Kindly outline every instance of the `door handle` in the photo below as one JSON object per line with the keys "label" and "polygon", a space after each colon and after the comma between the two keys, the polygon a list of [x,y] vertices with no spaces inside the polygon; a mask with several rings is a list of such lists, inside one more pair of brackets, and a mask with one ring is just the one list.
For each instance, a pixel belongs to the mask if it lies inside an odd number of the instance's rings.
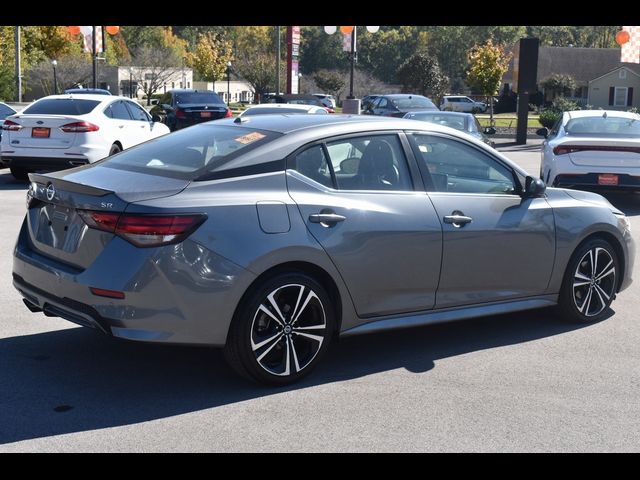
{"label": "door handle", "polygon": [[458,211],[454,211],[451,215],[443,217],[444,223],[451,224],[456,228],[460,228],[467,224],[472,222],[472,217],[466,216],[462,212]]}
{"label": "door handle", "polygon": [[339,222],[346,220],[346,217],[335,213],[320,213],[309,215],[309,221],[312,223],[318,223],[325,227],[333,227]]}
{"label": "door handle", "polygon": [[124,125],[119,125],[118,127],[122,129],[123,127],[124,129]]}

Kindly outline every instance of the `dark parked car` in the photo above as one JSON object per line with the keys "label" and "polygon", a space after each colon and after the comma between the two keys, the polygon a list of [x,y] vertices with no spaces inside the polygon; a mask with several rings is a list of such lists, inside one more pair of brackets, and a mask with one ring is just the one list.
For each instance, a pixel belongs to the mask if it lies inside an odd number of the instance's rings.
{"label": "dark parked car", "polygon": [[94,94],[101,95],[112,95],[111,92],[105,89],[93,88],[72,88],[70,89],[66,89],[64,93],[67,94],[89,94],[96,95]]}
{"label": "dark parked car", "polygon": [[2,136],[2,131],[1,127],[4,123],[4,119],[8,116],[15,114],[16,112],[15,110],[4,103],[0,102],[0,140]]}
{"label": "dark parked car", "polygon": [[403,117],[407,112],[419,110],[439,110],[437,106],[428,98],[421,95],[405,94],[392,94],[380,96],[362,112],[365,114],[396,117]]}
{"label": "dark parked car", "polygon": [[362,98],[361,103],[361,111],[365,111],[374,103],[377,98],[381,96],[380,94],[377,94],[373,95],[368,95]]}
{"label": "dark parked car", "polygon": [[495,128],[491,127],[482,128],[477,119],[473,114],[469,113],[445,111],[415,111],[405,114],[404,118],[429,122],[445,126],[459,130],[469,134],[475,137],[488,145],[493,147],[495,143],[486,136],[496,134]]}
{"label": "dark parked car", "polygon": [[204,122],[233,116],[231,111],[223,101],[215,92],[206,90],[180,89],[175,89],[167,92],[159,99],[158,104],[151,109],[151,114],[155,115],[173,131],[193,125]]}

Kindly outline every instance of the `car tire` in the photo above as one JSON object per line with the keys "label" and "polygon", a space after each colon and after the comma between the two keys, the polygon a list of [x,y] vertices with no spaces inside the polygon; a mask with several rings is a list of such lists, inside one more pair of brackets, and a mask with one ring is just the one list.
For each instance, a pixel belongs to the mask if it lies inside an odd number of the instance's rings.
{"label": "car tire", "polygon": [[303,273],[291,272],[277,275],[266,280],[246,294],[238,308],[231,324],[224,350],[225,359],[234,370],[245,378],[267,385],[281,386],[293,383],[308,375],[327,350],[335,328],[335,315],[328,293],[317,281]]}
{"label": "car tire", "polygon": [[10,167],[10,171],[13,176],[16,180],[23,181],[28,181],[28,173],[31,173],[28,169],[20,167]]}
{"label": "car tire", "polygon": [[109,152],[109,156],[116,154],[122,151],[122,149],[119,145],[114,143],[111,147]]}
{"label": "car tire", "polygon": [[618,257],[612,245],[607,241],[601,238],[593,238],[581,244],[575,251],[567,265],[559,297],[558,312],[564,318],[573,322],[584,323],[590,323],[599,321],[608,315],[610,306],[616,294],[620,272]]}

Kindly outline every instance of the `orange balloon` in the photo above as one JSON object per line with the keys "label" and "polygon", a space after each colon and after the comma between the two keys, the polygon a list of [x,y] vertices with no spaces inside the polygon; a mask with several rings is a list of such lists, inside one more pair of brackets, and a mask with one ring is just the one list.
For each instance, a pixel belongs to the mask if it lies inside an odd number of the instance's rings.
{"label": "orange balloon", "polygon": [[80,26],[68,26],[68,32],[73,35],[76,35],[80,33]]}
{"label": "orange balloon", "polygon": [[354,26],[340,26],[340,31],[344,34],[351,34],[354,28]]}
{"label": "orange balloon", "polygon": [[106,26],[106,30],[110,35],[114,35],[118,33],[119,31],[119,26]]}
{"label": "orange balloon", "polygon": [[615,39],[616,43],[620,45],[621,46],[626,43],[630,41],[630,33],[624,30],[622,30],[616,33]]}

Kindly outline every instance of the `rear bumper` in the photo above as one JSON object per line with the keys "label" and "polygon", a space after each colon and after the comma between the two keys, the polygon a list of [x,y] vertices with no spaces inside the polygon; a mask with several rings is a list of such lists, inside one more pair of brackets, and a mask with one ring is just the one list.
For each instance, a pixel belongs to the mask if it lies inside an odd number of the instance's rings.
{"label": "rear bumper", "polygon": [[[188,239],[179,244],[151,249],[139,249],[117,237],[110,241],[87,269],[75,268],[44,255],[33,249],[28,237],[28,229],[24,222],[14,251],[13,266],[13,284],[25,300],[29,309],[60,317],[80,325],[92,327],[112,336],[130,340],[163,343],[218,346],[225,345],[227,332],[237,304],[248,287],[255,278],[253,274]],[[125,299],[115,299],[93,295],[90,286],[125,293]]]}
{"label": "rear bumper", "polygon": [[89,163],[89,159],[83,156],[77,155],[71,155],[63,157],[40,157],[14,156],[10,154],[6,154],[1,157],[0,161],[5,167],[23,168],[31,170],[58,170],[76,167],[82,165]]}
{"label": "rear bumper", "polygon": [[640,177],[627,174],[617,174],[619,180],[618,185],[599,185],[598,178],[599,173],[586,173],[584,174],[557,174],[553,180],[553,187],[572,188],[588,188],[589,190],[606,191],[619,190],[640,191]]}

